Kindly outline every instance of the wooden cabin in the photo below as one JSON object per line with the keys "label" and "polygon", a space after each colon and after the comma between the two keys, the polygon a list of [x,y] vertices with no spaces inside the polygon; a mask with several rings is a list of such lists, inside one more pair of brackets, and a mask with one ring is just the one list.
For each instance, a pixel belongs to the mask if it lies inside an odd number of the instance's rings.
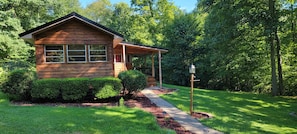
{"label": "wooden cabin", "polygon": [[[139,55],[153,55],[157,54],[159,57],[159,76],[160,82],[162,82],[161,59],[161,53],[167,52],[167,50],[159,48],[147,46],[124,42],[124,38],[121,34],[93,21],[74,12],[67,15],[27,31],[20,34],[20,37],[27,41],[28,41],[35,45],[36,55],[36,67],[38,78],[58,78],[81,77],[97,77],[112,76],[116,77],[120,72],[133,68],[131,57]],[[154,78],[155,76],[154,62],[152,62],[152,72],[151,77]]]}

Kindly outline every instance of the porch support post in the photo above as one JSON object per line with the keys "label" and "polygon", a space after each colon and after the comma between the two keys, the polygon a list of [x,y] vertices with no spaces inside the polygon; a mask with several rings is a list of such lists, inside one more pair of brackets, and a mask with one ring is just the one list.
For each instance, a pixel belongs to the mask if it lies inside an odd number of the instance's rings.
{"label": "porch support post", "polygon": [[159,67],[159,81],[160,87],[162,90],[162,72],[161,59],[161,51],[158,51]]}
{"label": "porch support post", "polygon": [[124,70],[127,70],[126,63],[126,46],[124,45],[122,45],[122,49],[123,57],[122,56],[124,65]]}
{"label": "porch support post", "polygon": [[155,77],[155,73],[154,60],[154,54],[152,54],[152,77]]}

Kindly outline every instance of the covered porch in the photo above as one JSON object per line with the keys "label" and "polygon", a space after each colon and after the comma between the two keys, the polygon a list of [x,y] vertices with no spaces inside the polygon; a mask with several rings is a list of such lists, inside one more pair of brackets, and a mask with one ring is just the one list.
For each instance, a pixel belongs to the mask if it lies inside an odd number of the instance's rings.
{"label": "covered porch", "polygon": [[[136,44],[129,43],[125,42],[121,42],[114,46],[114,72],[115,77],[117,77],[120,72],[128,70],[135,69],[133,66],[132,62],[132,58],[136,56],[150,56],[151,58],[151,69],[150,74],[146,74],[148,75],[148,86],[152,86],[154,82],[157,77],[159,78],[159,83],[161,88],[162,86],[162,66],[161,62],[162,58],[162,53],[168,52],[168,50],[160,48],[147,46]],[[157,55],[158,57],[158,75],[156,75],[155,64],[155,58],[153,58]]]}

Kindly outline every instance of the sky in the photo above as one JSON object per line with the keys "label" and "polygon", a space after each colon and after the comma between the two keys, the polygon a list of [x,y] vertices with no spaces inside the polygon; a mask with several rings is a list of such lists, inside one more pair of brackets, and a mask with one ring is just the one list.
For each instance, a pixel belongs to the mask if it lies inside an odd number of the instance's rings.
{"label": "sky", "polygon": [[[181,9],[186,10],[188,12],[192,11],[194,9],[197,2],[197,0],[168,0],[174,2],[175,5]],[[82,6],[85,7],[89,4],[97,0],[79,0]],[[120,2],[124,2],[129,4],[130,6],[130,0],[110,0],[110,1],[112,4]]]}

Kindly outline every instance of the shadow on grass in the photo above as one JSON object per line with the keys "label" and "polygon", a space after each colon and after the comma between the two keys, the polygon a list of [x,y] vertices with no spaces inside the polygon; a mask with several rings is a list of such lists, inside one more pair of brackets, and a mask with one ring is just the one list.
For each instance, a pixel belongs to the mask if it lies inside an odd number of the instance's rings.
{"label": "shadow on grass", "polygon": [[[297,133],[297,118],[289,115],[289,112],[296,111],[297,105],[297,99],[284,98],[280,97],[274,97],[267,95],[263,95],[247,93],[236,92],[216,91],[212,90],[194,89],[194,111],[201,111],[211,113],[215,117],[212,119],[208,119],[200,121],[206,125],[212,128],[222,131],[226,133],[271,133]],[[189,112],[189,96],[190,88],[186,87],[173,86],[169,85],[164,85],[173,88],[177,88],[181,90],[171,95],[163,95],[162,97],[179,108],[185,111]]]}
{"label": "shadow on grass", "polygon": [[58,113],[58,115],[64,117],[68,115],[74,115],[77,120],[73,120],[69,118],[65,118],[70,120],[62,127],[75,127],[75,129],[80,130],[87,131],[92,130],[92,133],[129,133],[133,132],[138,133],[157,133],[161,131],[160,127],[156,123],[153,116],[151,114],[140,111],[135,109],[119,108],[108,108],[95,108],[87,109],[83,108],[79,109],[75,109],[76,113],[73,113],[73,110],[70,110],[71,113],[67,112],[69,110],[62,109],[62,111],[53,111],[55,116]]}
{"label": "shadow on grass", "polygon": [[6,100],[0,96],[0,130],[8,134],[19,133],[29,134],[34,133],[42,133],[46,134],[53,133],[95,133],[110,134],[119,133],[123,134],[138,133],[150,133],[154,134],[167,133],[174,133],[174,131],[165,130],[160,128],[157,123],[153,115],[149,113],[136,109],[132,109],[124,107],[72,107],[50,106],[19,106],[5,105]]}

